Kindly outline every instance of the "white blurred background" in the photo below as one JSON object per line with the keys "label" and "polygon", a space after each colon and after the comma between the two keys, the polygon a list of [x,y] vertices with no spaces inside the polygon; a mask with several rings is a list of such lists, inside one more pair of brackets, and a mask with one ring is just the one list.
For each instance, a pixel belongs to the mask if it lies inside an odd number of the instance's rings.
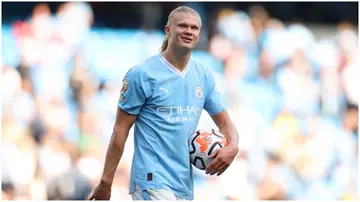
{"label": "white blurred background", "polygon": [[[2,199],[19,200],[81,200],[86,198],[99,181],[107,147],[112,131],[122,78],[129,68],[159,51],[164,34],[161,29],[165,24],[169,11],[182,4],[186,4],[198,10],[203,19],[202,39],[192,57],[214,72],[222,93],[222,98],[239,132],[240,138],[239,147],[241,151],[231,167],[221,177],[210,177],[195,168],[195,200],[287,199],[292,200],[321,200],[357,199],[358,109],[360,80],[358,44],[357,5],[356,10],[356,20],[341,20],[342,15],[349,18],[349,10],[330,12],[334,8],[345,9],[347,3],[329,6],[330,2],[313,5],[319,12],[312,14],[312,21],[301,20],[302,15],[306,15],[299,5],[287,8],[285,20],[275,17],[280,15],[271,3],[264,5],[254,3],[246,9],[239,9],[244,3],[230,3],[209,14],[209,9],[217,7],[210,3],[117,3],[31,3],[3,3],[2,44],[2,98],[1,102],[2,116],[1,165]],[[133,147],[133,133],[131,132],[114,181],[112,200],[131,199],[128,190]],[[198,127],[202,129],[216,127],[205,111]],[[15,17],[8,14],[17,12],[29,17]],[[96,10],[109,15],[102,15],[98,21]],[[290,21],[293,14],[296,21]]]}

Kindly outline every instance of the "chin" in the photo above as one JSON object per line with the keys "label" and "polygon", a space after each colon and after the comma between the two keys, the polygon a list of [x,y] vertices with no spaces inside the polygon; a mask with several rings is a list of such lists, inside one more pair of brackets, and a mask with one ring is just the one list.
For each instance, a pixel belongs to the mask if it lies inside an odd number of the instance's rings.
{"label": "chin", "polygon": [[183,49],[192,50],[195,48],[195,45],[191,44],[179,44],[179,46],[178,47]]}

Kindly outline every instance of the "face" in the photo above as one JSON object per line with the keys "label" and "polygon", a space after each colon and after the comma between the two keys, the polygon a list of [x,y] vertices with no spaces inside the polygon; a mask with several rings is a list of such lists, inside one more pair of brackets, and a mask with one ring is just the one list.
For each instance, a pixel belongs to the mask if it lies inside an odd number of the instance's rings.
{"label": "face", "polygon": [[169,23],[165,28],[166,35],[169,37],[169,45],[178,47],[179,48],[183,48],[191,50],[195,47],[199,39],[200,33],[201,21],[200,17],[196,15],[191,13],[187,13],[179,12],[180,13],[175,13]]}

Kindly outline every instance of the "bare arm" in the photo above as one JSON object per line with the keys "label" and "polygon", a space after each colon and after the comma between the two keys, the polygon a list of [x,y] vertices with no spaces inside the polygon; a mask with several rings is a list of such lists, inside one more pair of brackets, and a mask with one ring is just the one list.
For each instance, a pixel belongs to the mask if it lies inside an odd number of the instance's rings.
{"label": "bare arm", "polygon": [[116,117],[116,121],[114,127],[113,132],[107,151],[106,156],[105,163],[102,175],[101,182],[110,185],[112,184],[115,172],[124,150],[125,145],[130,129],[136,120],[136,116],[131,115],[119,108],[118,108]]}
{"label": "bare arm", "polygon": [[228,145],[233,145],[237,147],[238,145],[238,133],[236,128],[232,122],[227,111],[226,110],[224,111],[211,117],[219,129],[220,132],[225,136],[228,141]]}
{"label": "bare arm", "polygon": [[104,167],[100,183],[95,189],[92,195],[89,200],[97,199],[95,200],[109,200],[111,196],[111,188],[116,170],[123,153],[125,145],[130,129],[136,120],[136,116],[131,115],[119,108],[118,107],[117,112],[116,119],[114,127],[112,136],[109,143],[106,155]]}
{"label": "bare arm", "polygon": [[225,136],[228,141],[228,145],[212,153],[209,157],[212,158],[216,157],[215,158],[208,166],[206,169],[206,174],[210,173],[210,175],[215,175],[213,174],[219,173],[216,175],[221,175],[230,165],[233,161],[238,151],[238,133],[228,114],[226,110],[224,111],[219,113],[213,116],[211,116],[214,121],[218,127],[220,132]]}

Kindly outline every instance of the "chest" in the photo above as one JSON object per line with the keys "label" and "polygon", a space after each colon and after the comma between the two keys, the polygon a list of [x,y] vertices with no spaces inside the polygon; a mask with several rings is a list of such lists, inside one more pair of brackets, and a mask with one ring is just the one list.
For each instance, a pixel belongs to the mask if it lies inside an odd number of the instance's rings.
{"label": "chest", "polygon": [[205,101],[207,91],[204,79],[197,75],[188,74],[186,77],[172,76],[166,79],[157,80],[154,85],[152,96],[148,100],[147,104],[153,107],[172,107],[174,111],[176,109],[184,111],[195,109],[202,109]]}

